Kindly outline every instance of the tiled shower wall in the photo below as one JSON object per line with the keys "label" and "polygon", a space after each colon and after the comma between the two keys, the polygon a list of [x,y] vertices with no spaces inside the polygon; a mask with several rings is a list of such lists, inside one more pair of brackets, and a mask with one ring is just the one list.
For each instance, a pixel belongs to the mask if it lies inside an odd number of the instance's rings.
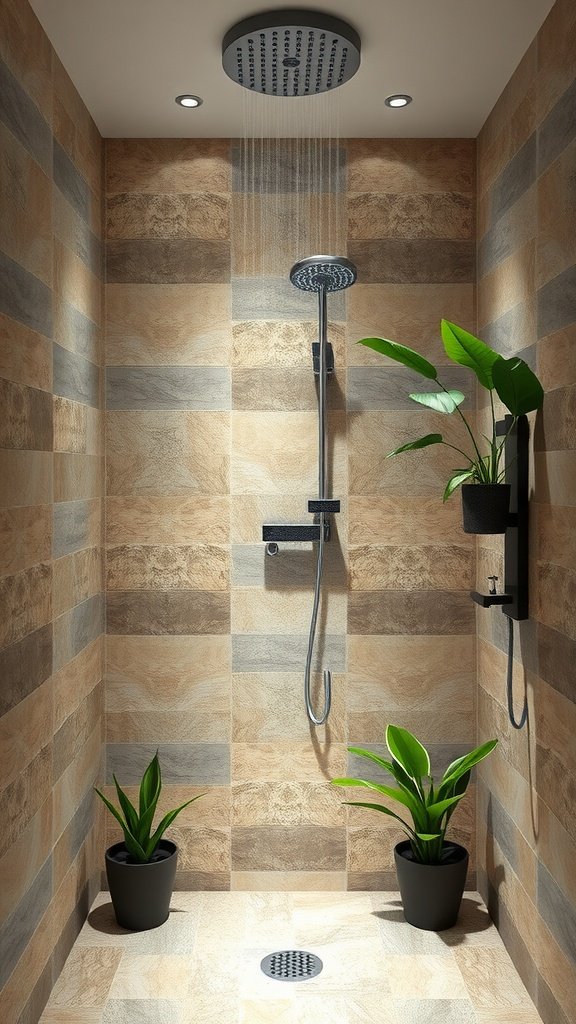
{"label": "tiled shower wall", "polygon": [[[520,352],[538,371],[546,391],[545,405],[532,427],[534,455],[531,497],[530,618],[516,631],[515,704],[518,717],[527,686],[530,714],[528,728],[516,733],[507,722],[505,689],[507,639],[500,611],[478,612],[478,723],[480,739],[497,734],[501,745],[481,769],[478,808],[480,885],[515,963],[546,1024],[565,1024],[576,1019],[576,835],[574,807],[576,788],[576,417],[576,7],[565,0],[558,0],[481,132],[478,144],[479,242],[478,331],[508,356]],[[501,547],[483,537],[478,548],[478,573],[501,572]]]}
{"label": "tiled shower wall", "polygon": [[[444,363],[438,328],[442,315],[475,329],[475,144],[468,140],[354,140],[345,145],[347,248],[360,273],[357,286],[329,301],[336,372],[330,384],[330,473],[333,493],[343,501],[327,551],[325,607],[321,617],[321,660],[334,672],[334,705],[327,729],[309,730],[303,706],[303,672],[315,563],[311,547],[285,546],[276,558],[266,557],[260,535],[263,521],[307,521],[306,501],[317,488],[317,413],[310,347],[317,334],[316,297],[301,294],[286,283],[290,263],[308,252],[288,252],[283,278],[243,278],[243,247],[259,244],[243,222],[236,144],[215,140],[109,140],[106,147],[107,239],[107,693],[108,773],[133,786],[158,745],[164,769],[166,807],[197,793],[207,794],[183,813],[172,831],[181,848],[179,886],[218,888],[388,888],[395,883],[392,850],[400,835],[387,818],[346,809],[329,778],[348,772],[347,742],[379,746],[388,720],[413,728],[429,744],[438,766],[457,755],[475,739],[475,623],[468,595],[474,576],[474,548],[460,528],[457,503],[442,506],[441,493],[452,459],[434,451],[386,462],[386,451],[405,440],[438,428],[440,418],[410,403],[411,376],[355,343],[363,335],[382,332]],[[456,820],[459,838],[474,846],[472,798]],[[472,405],[470,376],[446,368],[444,380],[465,390]]]}
{"label": "tiled shower wall", "polygon": [[8,1024],[35,1024],[97,890],[103,838],[102,818],[91,790],[103,762],[103,636],[101,552],[102,470],[100,383],[102,143],[96,129],[27,2],[4,0],[0,3],[0,425],[0,810],[2,825],[0,840],[0,1019]]}

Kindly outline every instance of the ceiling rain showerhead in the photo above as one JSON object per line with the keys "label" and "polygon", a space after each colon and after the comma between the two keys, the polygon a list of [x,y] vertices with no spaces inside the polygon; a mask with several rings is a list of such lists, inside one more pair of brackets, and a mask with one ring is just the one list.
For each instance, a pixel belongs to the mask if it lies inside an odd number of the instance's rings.
{"label": "ceiling rain showerhead", "polygon": [[290,271],[290,281],[296,287],[304,291],[313,292],[318,292],[323,289],[327,292],[334,292],[344,290],[355,283],[357,275],[356,267],[351,261],[344,257],[318,255],[303,259],[295,264]]}
{"label": "ceiling rain showerhead", "polygon": [[298,9],[280,9],[249,17],[239,22],[226,33],[222,46],[222,58],[224,71],[236,83],[253,92],[286,97],[306,96],[333,90],[351,79],[360,66],[360,36],[347,22],[322,12]]}

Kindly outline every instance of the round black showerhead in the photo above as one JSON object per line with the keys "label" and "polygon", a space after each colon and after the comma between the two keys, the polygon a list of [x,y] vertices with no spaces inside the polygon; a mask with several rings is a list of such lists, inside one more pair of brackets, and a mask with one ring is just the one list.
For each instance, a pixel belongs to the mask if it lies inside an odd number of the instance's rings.
{"label": "round black showerhead", "polygon": [[311,95],[331,90],[347,82],[357,72],[360,62],[360,36],[347,22],[322,12],[298,9],[278,9],[247,18],[234,25],[225,35],[222,46],[223,69],[233,81],[254,92],[287,97]]}
{"label": "round black showerhead", "polygon": [[290,281],[296,287],[304,291],[317,292],[323,289],[327,292],[339,291],[349,287],[355,283],[357,275],[356,267],[351,261],[344,257],[318,255],[303,259],[295,264],[290,271]]}

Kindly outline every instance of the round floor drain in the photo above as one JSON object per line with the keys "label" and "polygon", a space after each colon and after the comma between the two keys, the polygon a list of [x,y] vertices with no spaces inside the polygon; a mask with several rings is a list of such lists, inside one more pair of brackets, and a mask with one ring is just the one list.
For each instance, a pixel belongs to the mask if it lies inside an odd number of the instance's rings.
{"label": "round floor drain", "polygon": [[271,953],[261,961],[261,968],[264,974],[273,979],[287,982],[313,978],[322,971],[323,964],[319,957],[311,953],[301,950],[289,950]]}

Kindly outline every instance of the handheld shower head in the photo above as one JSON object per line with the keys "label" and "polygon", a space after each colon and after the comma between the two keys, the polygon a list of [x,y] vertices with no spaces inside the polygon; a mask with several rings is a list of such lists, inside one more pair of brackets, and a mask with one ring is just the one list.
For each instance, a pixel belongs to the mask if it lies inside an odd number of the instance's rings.
{"label": "handheld shower head", "polygon": [[306,258],[296,263],[290,271],[290,281],[296,287],[304,291],[313,292],[325,291],[330,292],[340,291],[349,287],[355,283],[357,275],[356,267],[351,261],[344,257],[319,255]]}

